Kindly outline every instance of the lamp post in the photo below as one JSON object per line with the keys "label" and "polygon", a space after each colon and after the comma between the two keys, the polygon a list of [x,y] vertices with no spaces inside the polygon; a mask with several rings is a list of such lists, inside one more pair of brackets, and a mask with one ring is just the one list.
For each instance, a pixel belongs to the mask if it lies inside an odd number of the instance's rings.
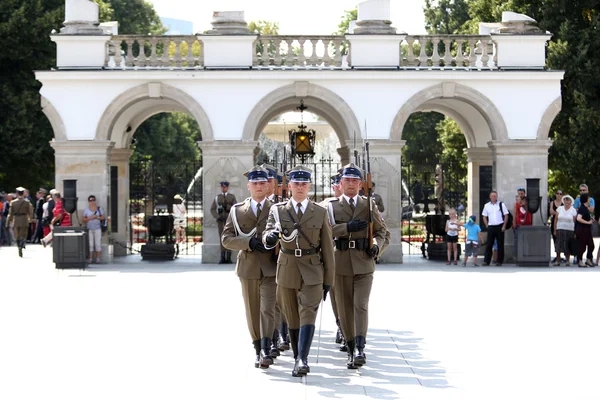
{"label": "lamp post", "polygon": [[304,105],[303,99],[300,104],[296,109],[300,110],[301,116],[301,121],[299,126],[295,129],[289,130],[289,135],[291,147],[292,157],[299,159],[302,164],[304,164],[312,159],[315,153],[314,148],[316,135],[316,131],[313,129],[307,129],[307,126],[303,122],[303,113],[308,107]]}

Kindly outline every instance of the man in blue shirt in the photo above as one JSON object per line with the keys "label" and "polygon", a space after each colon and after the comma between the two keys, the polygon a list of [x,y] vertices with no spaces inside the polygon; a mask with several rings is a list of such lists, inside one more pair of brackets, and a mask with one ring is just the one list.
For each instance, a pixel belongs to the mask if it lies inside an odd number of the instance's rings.
{"label": "man in blue shirt", "polygon": [[[580,193],[580,195],[584,193],[588,193],[589,196],[589,189],[587,185],[582,183],[579,187]],[[590,200],[590,204],[588,208],[591,214],[592,213],[594,212],[595,205],[595,201],[594,198],[590,197],[589,200]],[[578,196],[575,200],[573,207],[577,210],[579,208],[581,203],[580,201],[580,197]]]}

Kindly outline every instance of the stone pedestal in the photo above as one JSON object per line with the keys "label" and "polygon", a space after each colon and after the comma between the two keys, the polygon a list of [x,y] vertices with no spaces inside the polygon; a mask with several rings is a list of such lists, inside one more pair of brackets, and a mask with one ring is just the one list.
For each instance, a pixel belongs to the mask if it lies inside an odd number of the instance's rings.
{"label": "stone pedestal", "polygon": [[[88,195],[95,195],[100,206],[106,210],[109,198],[109,156],[113,143],[109,141],[57,141],[53,140],[49,143],[54,148],[56,169],[55,176],[55,186],[60,193],[64,194],[64,180],[76,180],[77,198],[78,196],[77,209],[80,219],[83,212],[88,205],[87,201]],[[79,225],[76,214],[73,219],[73,225]]]}
{"label": "stone pedestal", "polygon": [[101,251],[101,263],[104,264],[108,264],[112,263],[113,259],[114,251],[114,246],[110,244],[102,244]]}
{"label": "stone pedestal", "polygon": [[111,220],[109,224],[110,234],[110,238],[117,243],[114,248],[114,256],[126,256],[128,252],[127,249],[131,247],[130,234],[130,215],[129,192],[130,187],[129,162],[133,150],[120,148],[118,149],[112,149],[110,156],[110,166],[117,169],[117,210],[110,210]]}
{"label": "stone pedestal", "polygon": [[199,35],[198,39],[202,41],[204,48],[204,64],[206,68],[251,68],[253,63],[253,48],[257,35],[239,35],[223,36]]}
{"label": "stone pedestal", "polygon": [[382,214],[387,226],[391,233],[391,239],[390,244],[380,260],[385,263],[402,263],[403,259],[401,239],[401,218],[402,214],[401,193],[401,152],[406,141],[378,140],[369,140],[372,178],[377,183],[376,192],[381,195],[386,210]]}
{"label": "stone pedestal", "polygon": [[518,239],[518,252],[516,260],[517,266],[549,266],[551,255],[550,242],[551,244],[551,233],[549,228],[545,226],[524,226],[519,228]]}
{"label": "stone pedestal", "polygon": [[220,240],[216,221],[210,213],[211,206],[216,196],[220,191],[219,182],[226,180],[230,183],[229,192],[235,195],[238,202],[244,201],[249,195],[247,188],[247,179],[243,174],[254,165],[254,150],[259,143],[255,141],[244,142],[234,141],[216,141],[212,142],[200,142],[198,146],[202,149],[203,171],[203,208],[204,212],[203,229],[202,263],[217,263],[220,259]]}

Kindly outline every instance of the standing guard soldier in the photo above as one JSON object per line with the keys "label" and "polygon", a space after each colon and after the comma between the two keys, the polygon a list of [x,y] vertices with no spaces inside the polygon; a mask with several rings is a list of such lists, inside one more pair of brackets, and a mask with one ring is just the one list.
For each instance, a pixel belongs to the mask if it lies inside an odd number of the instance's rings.
{"label": "standing guard soldier", "polygon": [[268,189],[267,198],[273,203],[277,203],[283,200],[277,193],[278,185],[277,177],[278,173],[277,168],[271,165],[267,164],[263,164],[260,166],[264,168],[268,171],[269,177],[269,185]]}
{"label": "standing guard soldier", "polygon": [[252,195],[243,202],[233,205],[232,210],[228,217],[221,239],[224,246],[230,250],[239,250],[236,267],[236,273],[241,283],[248,327],[252,338],[256,356],[255,367],[267,368],[273,363],[273,359],[270,355],[271,345],[271,337],[275,327],[276,282],[275,283],[276,263],[272,256],[273,251],[265,248],[262,242],[261,237],[266,225],[271,203],[266,197],[268,183],[268,174],[265,168],[257,166],[244,174],[248,177],[248,189]]}
{"label": "standing guard soldier", "polygon": [[221,193],[216,196],[211,206],[210,212],[217,221],[220,241],[221,259],[219,264],[231,263],[231,251],[228,251],[223,245],[222,240],[223,230],[233,204],[237,203],[235,196],[232,194],[228,193],[229,185],[229,181],[220,181]]}
{"label": "standing guard soldier", "polygon": [[19,257],[23,257],[23,249],[25,248],[25,244],[28,232],[29,225],[33,216],[33,207],[29,200],[25,198],[25,188],[19,186],[16,191],[17,198],[11,201],[8,215],[6,223],[6,226],[10,226],[14,219],[14,231],[17,244]]}
{"label": "standing guard soldier", "polygon": [[303,376],[310,372],[308,357],[315,330],[315,322],[321,298],[325,299],[332,285],[335,272],[332,233],[326,209],[309,200],[308,195],[311,185],[311,170],[301,165],[289,170],[290,182],[289,187],[292,192],[292,197],[289,201],[272,206],[263,239],[266,248],[274,248],[279,242],[280,250],[277,265],[277,300],[289,325],[290,339],[295,361],[292,376]]}
{"label": "standing guard soldier", "polygon": [[372,189],[372,194],[373,200],[374,200],[379,212],[382,213],[386,210],[385,209],[381,195],[378,195],[380,194],[374,192],[374,189],[376,185],[375,182],[372,182],[373,190]]}
{"label": "standing guard soldier", "polygon": [[[375,268],[375,258],[381,255],[389,243],[389,232],[374,202],[370,208],[367,197],[358,195],[362,185],[362,172],[356,164],[349,164],[344,167],[341,180],[342,194],[338,199],[329,202],[328,211],[333,227],[333,235],[335,239],[335,260],[336,264],[335,295],[342,329],[348,349],[347,368],[354,369],[367,363],[364,351],[368,326],[368,306]],[[369,208],[373,214],[373,242],[371,246],[368,238]]]}

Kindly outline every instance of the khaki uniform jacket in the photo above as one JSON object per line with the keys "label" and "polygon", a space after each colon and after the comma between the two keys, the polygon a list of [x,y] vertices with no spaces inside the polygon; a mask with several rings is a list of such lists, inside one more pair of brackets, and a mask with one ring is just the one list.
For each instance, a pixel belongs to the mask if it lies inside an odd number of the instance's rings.
{"label": "khaki uniform jacket", "polygon": [[22,198],[17,198],[19,199],[12,200],[10,204],[9,213],[7,217],[7,227],[14,219],[14,227],[17,228],[21,227],[24,228],[28,226],[33,217],[33,207],[29,200]]}
{"label": "khaki uniform jacket", "polygon": [[[348,233],[347,228],[347,222],[356,219],[368,220],[368,213],[367,198],[363,196],[359,196],[354,212],[343,196],[340,196],[339,199],[331,201],[335,222],[333,226],[333,235],[336,239],[341,238],[352,240],[357,239],[363,239],[368,237],[368,229],[356,232]],[[340,275],[351,276],[375,272],[375,260],[366,253],[366,250],[361,250],[351,249],[342,251],[335,248],[336,274]],[[373,210],[373,238],[379,248],[379,256],[381,256],[389,244],[390,233],[387,228],[375,204]]]}
{"label": "khaki uniform jacket", "polygon": [[[222,217],[227,218],[232,206],[237,203],[235,196],[230,193],[225,194],[221,193],[217,195],[216,199],[214,199],[210,209],[211,213],[215,219]],[[218,205],[224,205],[224,212],[221,214],[218,213],[217,210]],[[225,221],[222,222],[224,225]]]}
{"label": "khaki uniform jacket", "polygon": [[[299,223],[302,230],[316,248],[322,248],[320,253],[297,257],[293,254],[279,253],[277,265],[277,284],[289,289],[300,289],[305,285],[313,285],[322,284],[333,286],[335,271],[334,251],[332,239],[332,232],[326,209],[309,200],[306,211]],[[294,221],[298,222],[296,212],[290,199],[286,202],[273,205],[269,214],[266,230],[263,234],[263,244],[267,235],[275,229],[274,207],[278,207],[282,235],[289,236],[294,230]],[[300,249],[306,250],[311,249],[311,245],[299,231],[297,239]],[[282,248],[292,250],[297,249],[296,240],[287,243],[280,239],[279,243]]]}
{"label": "khaki uniform jacket", "polygon": [[[238,277],[248,279],[260,279],[264,276],[269,277],[276,275],[276,264],[272,258],[272,251],[266,253],[254,252],[249,248],[249,244],[251,237],[237,236],[231,214],[228,217],[222,236],[222,240],[223,246],[229,250],[239,250],[236,266],[236,273]],[[239,226],[243,233],[249,233],[254,227],[258,228],[254,236],[260,241],[266,227],[271,203],[266,199],[259,218],[254,214],[251,206],[250,197],[243,202],[236,204],[232,209],[232,213],[235,212]]]}

